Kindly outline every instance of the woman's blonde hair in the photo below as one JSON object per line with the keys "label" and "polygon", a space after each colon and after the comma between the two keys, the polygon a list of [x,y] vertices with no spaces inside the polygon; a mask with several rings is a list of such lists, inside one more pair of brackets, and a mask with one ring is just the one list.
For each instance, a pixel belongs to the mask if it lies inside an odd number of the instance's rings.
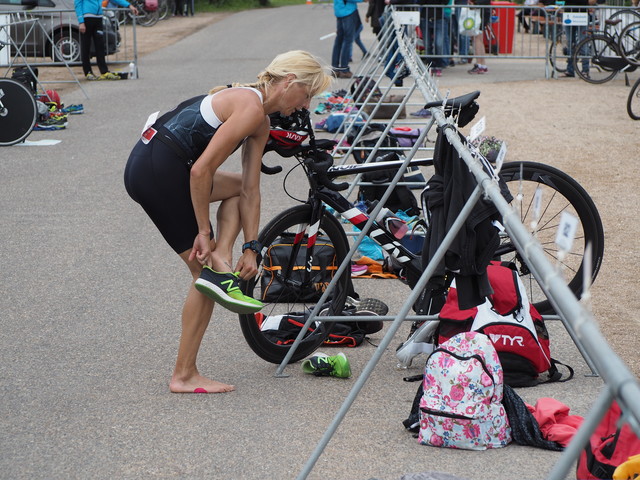
{"label": "woman's blonde hair", "polygon": [[[315,56],[305,51],[299,50],[293,50],[278,55],[273,60],[263,71],[258,74],[258,81],[250,84],[244,84],[236,83],[232,84],[233,87],[244,86],[260,89],[266,93],[272,84],[282,80],[289,74],[295,75],[294,83],[301,83],[310,87],[310,95],[314,96],[327,89],[330,85],[334,77],[330,69],[326,66]],[[209,94],[228,88],[228,86],[219,86],[210,90]]]}

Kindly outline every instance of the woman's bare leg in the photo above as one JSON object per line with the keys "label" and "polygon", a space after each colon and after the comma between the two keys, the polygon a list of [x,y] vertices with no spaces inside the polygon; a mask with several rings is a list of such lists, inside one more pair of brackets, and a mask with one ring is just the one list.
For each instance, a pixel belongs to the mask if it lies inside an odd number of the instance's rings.
{"label": "woman's bare leg", "polygon": [[233,271],[232,254],[234,244],[241,230],[241,224],[239,208],[241,181],[240,174],[229,173],[225,172],[218,172],[214,178],[214,182],[213,191],[211,199],[212,202],[221,201],[216,216],[216,246],[211,255],[214,270],[225,272]]}
{"label": "woman's bare leg", "polygon": [[[214,306],[214,302],[196,290],[192,281],[182,312],[182,331],[175,368],[170,383],[170,391],[178,393],[221,393],[235,390],[235,386],[222,383],[200,375],[197,368],[197,355],[205,332],[210,322]],[[221,201],[217,216],[217,231],[214,254],[212,252],[213,268],[221,271],[232,270],[231,266],[233,245],[241,228],[238,205],[241,181],[240,175],[220,172],[214,179],[214,186],[211,201]],[[202,267],[196,260],[189,261],[190,250],[179,255],[189,268],[194,281],[199,277]]]}
{"label": "woman's bare leg", "polygon": [[[196,290],[192,282],[182,312],[182,331],[175,368],[170,383],[170,391],[178,393],[219,393],[233,391],[235,387],[205,377],[199,374],[196,364],[197,356],[203,336],[210,321],[214,305],[213,301]],[[188,258],[190,251],[185,251],[180,256],[190,268],[194,281],[199,277],[201,266],[195,261],[189,262]]]}

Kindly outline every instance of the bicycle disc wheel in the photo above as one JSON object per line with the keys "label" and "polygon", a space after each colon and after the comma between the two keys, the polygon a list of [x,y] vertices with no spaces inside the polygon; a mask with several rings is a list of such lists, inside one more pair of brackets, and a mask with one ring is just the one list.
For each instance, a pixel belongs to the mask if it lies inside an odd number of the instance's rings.
{"label": "bicycle disc wheel", "polygon": [[[293,239],[301,227],[308,227],[312,212],[312,206],[305,204],[288,209],[269,222],[259,235],[259,241],[263,246],[258,275],[254,279],[240,283],[244,293],[264,302],[265,306],[259,313],[238,315],[243,334],[251,349],[264,360],[274,363],[281,363],[294,340],[290,338],[283,340],[267,330],[267,325],[285,314],[302,314],[311,312],[326,285],[326,277],[321,279],[322,272],[315,268],[306,276],[303,266],[297,265],[304,256],[305,247],[300,247],[300,256],[294,254],[293,265],[287,265],[288,261],[284,255],[279,258],[280,262],[276,271],[271,264],[270,246],[284,243],[283,238]],[[313,257],[317,259],[328,253],[325,249],[334,250],[335,259],[333,265],[338,268],[348,253],[348,241],[342,227],[336,218],[326,212],[321,219],[316,243],[313,250]],[[320,346],[330,333],[334,323],[324,322],[315,322],[297,347],[290,362],[301,360],[312,353]],[[348,292],[350,269],[346,269],[337,282],[330,297],[328,314],[335,312],[342,312]],[[274,293],[271,286],[273,281],[285,286],[279,293]],[[316,294],[309,294],[309,288],[316,289]],[[306,317],[300,317],[299,323],[304,323]]]}
{"label": "bicycle disc wheel", "polygon": [[[520,219],[525,226],[538,240],[551,263],[558,266],[570,288],[579,299],[583,290],[585,262],[585,252],[587,244],[591,244],[591,281],[595,280],[601,264],[604,251],[604,233],[599,213],[593,201],[586,191],[575,180],[565,173],[548,165],[532,162],[505,163],[499,175],[506,181],[514,199],[512,204],[520,214]],[[543,314],[553,313],[554,310],[526,264],[506,235],[502,242],[499,250],[501,260],[515,262],[529,296],[530,301]],[[563,212],[567,212],[579,220],[571,250],[562,255],[555,241],[557,232]],[[536,203],[536,192],[539,188],[539,196]],[[539,217],[534,225],[535,216]]]}
{"label": "bicycle disc wheel", "polygon": [[631,64],[631,65],[640,66],[640,21],[628,25],[621,31],[619,46],[620,44],[620,52],[625,61]]}
{"label": "bicycle disc wheel", "polygon": [[628,97],[627,104],[627,111],[630,117],[634,120],[640,120],[640,77],[632,87]]}
{"label": "bicycle disc wheel", "polygon": [[625,67],[627,63],[620,55],[619,50],[616,44],[610,36],[598,33],[593,33],[582,39],[576,46],[572,58],[576,74],[585,81],[595,84],[602,84],[614,78],[621,69]]}
{"label": "bicycle disc wheel", "polygon": [[34,127],[36,120],[37,109],[35,100],[33,94],[22,84],[14,80],[8,79],[0,79],[0,146],[8,146],[21,142],[30,134]]}
{"label": "bicycle disc wheel", "polygon": [[559,73],[565,73],[567,69],[565,60],[568,54],[567,37],[561,29],[556,37],[555,41],[551,42],[549,50],[549,60],[552,67]]}

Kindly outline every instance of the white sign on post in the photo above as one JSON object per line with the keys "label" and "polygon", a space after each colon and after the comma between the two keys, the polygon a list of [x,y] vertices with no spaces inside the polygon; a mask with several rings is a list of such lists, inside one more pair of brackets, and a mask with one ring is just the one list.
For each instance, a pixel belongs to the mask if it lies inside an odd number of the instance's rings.
{"label": "white sign on post", "polygon": [[[9,31],[10,15],[0,15],[0,66],[10,66],[10,58],[9,37]],[[4,48],[2,47],[4,44]]]}
{"label": "white sign on post", "polygon": [[589,26],[589,18],[587,12],[563,12],[563,17],[562,21],[563,25],[568,26]]}
{"label": "white sign on post", "polygon": [[407,25],[412,25],[416,26],[419,25],[419,12],[394,12],[394,16],[400,24]]}

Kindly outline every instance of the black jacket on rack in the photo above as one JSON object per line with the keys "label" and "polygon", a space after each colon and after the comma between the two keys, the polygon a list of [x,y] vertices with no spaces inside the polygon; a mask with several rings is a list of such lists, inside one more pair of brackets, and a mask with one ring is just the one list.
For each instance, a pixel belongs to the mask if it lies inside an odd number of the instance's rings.
{"label": "black jacket on rack", "polygon": [[[493,258],[499,243],[498,229],[491,222],[502,219],[493,203],[480,197],[449,249],[427,288],[442,288],[445,273],[454,273],[459,299],[459,308],[464,309],[471,308],[485,302],[485,297],[493,293],[486,272],[486,267]],[[426,205],[430,213],[430,225],[423,249],[422,260],[425,267],[434,254],[461,211],[477,184],[476,180],[464,161],[440,129],[436,142],[434,154],[434,162],[435,174],[431,177],[423,194]],[[512,197],[504,181],[500,181],[503,197],[510,203]]]}

